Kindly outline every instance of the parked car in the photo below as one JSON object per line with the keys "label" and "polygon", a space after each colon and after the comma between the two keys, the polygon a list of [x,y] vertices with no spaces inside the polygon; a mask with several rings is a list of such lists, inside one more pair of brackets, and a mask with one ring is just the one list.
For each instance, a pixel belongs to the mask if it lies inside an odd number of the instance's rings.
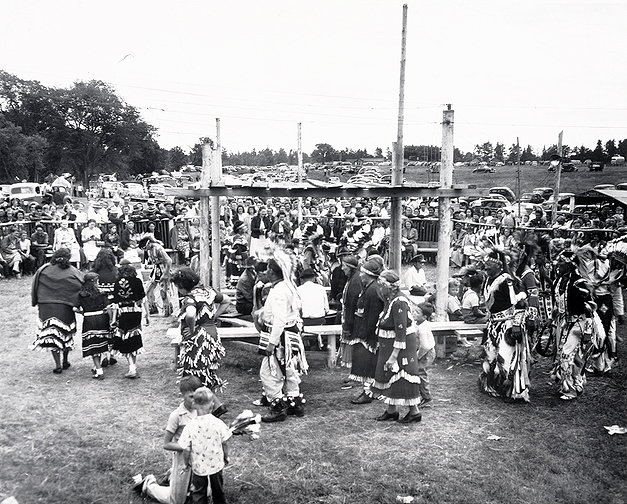
{"label": "parked car", "polygon": [[144,187],[141,183],[133,183],[129,182],[124,184],[124,188],[123,190],[124,194],[132,198],[137,198],[144,199],[148,196]]}
{"label": "parked car", "polygon": [[[558,204],[563,205],[569,203],[572,197],[576,195],[573,193],[564,193],[559,193],[558,198]],[[546,201],[541,204],[542,209],[546,212],[552,211],[554,200],[554,196],[550,196]]]}
{"label": "parked car", "polygon": [[490,210],[497,209],[501,209],[505,208],[511,212],[515,211],[513,207],[505,198],[480,198],[475,200],[470,203],[470,208],[489,208]]}
{"label": "parked car", "polygon": [[487,166],[476,166],[472,171],[472,173],[495,173],[496,171],[497,170],[493,167]]}
{"label": "parked car", "polygon": [[615,185],[611,184],[600,184],[593,187],[594,190],[613,190],[617,188]]}
{"label": "parked car", "polygon": [[554,189],[549,187],[537,187],[539,188],[534,188],[532,192],[538,194],[542,196],[543,200],[547,200],[549,197],[553,195],[554,191]]}
{"label": "parked car", "polygon": [[521,203],[528,203],[536,205],[543,203],[544,199],[542,195],[539,193],[534,193],[536,192],[532,193],[523,193],[521,196],[521,200],[520,198]]}
{"label": "parked car", "polygon": [[115,181],[106,181],[102,183],[102,196],[105,198],[112,198],[116,197],[120,195],[124,189],[124,187],[122,183]]}
{"label": "parked car", "polygon": [[572,162],[565,162],[563,163],[562,164],[562,171],[565,172],[575,172],[578,170]]}
{"label": "parked car", "polygon": [[604,167],[604,163],[600,162],[591,162],[589,165],[589,171],[603,171]]}
{"label": "parked car", "polygon": [[26,182],[12,184],[9,188],[9,199],[19,199],[22,205],[32,202],[41,203],[45,192],[43,187],[40,183]]}
{"label": "parked car", "polygon": [[[391,184],[392,182],[392,175],[390,174],[388,174],[381,177],[380,178],[380,182],[387,184]],[[401,184],[402,183],[403,184],[407,182],[407,179],[403,177]]]}
{"label": "parked car", "polygon": [[616,190],[627,190],[627,183],[617,183],[615,187]]}
{"label": "parked car", "polygon": [[516,196],[514,192],[511,188],[504,186],[502,187],[493,187],[489,189],[489,193],[492,194],[499,194],[503,196],[511,203],[512,203],[516,200]]}

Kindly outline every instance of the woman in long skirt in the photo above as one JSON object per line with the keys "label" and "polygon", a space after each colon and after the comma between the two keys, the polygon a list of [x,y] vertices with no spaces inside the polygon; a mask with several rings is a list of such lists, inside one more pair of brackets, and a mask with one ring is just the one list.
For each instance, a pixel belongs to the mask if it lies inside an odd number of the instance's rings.
{"label": "woman in long skirt", "polygon": [[222,294],[198,284],[200,279],[189,267],[182,267],[173,273],[172,280],[182,298],[181,307],[178,317],[181,324],[181,330],[180,375],[185,376],[197,376],[204,385],[215,391],[220,390],[223,382],[218,376],[216,371],[225,352],[217,332],[216,323],[217,317],[224,313],[230,304],[230,298]]}
{"label": "woman in long skirt", "polygon": [[124,375],[128,378],[133,379],[138,377],[136,366],[137,355],[143,347],[141,322],[142,318],[142,300],[146,297],[142,281],[137,276],[137,271],[127,259],[123,259],[118,269],[118,279],[114,285],[113,302],[116,306],[116,326],[113,341],[113,349],[126,357],[129,365],[129,371]]}
{"label": "woman in long skirt", "polygon": [[110,320],[109,313],[107,309],[108,303],[107,295],[99,291],[97,283],[98,281],[98,274],[89,271],[85,276],[85,279],[83,287],[79,294],[80,308],[83,314],[82,337],[83,358],[91,357],[94,363],[93,378],[103,380],[104,376],[101,364],[101,356],[109,351],[110,331]]}
{"label": "woman in long skirt", "polygon": [[[386,411],[375,419],[379,421],[397,420],[401,423],[412,423],[421,421],[421,414],[418,407],[421,400],[418,355],[417,325],[411,313],[409,300],[400,290],[400,279],[395,272],[389,270],[381,273],[379,280],[382,292],[386,298],[385,304],[378,323],[378,335],[379,347],[374,382],[371,388],[372,393],[386,404]],[[400,405],[410,407],[407,415],[400,419],[397,409]]]}
{"label": "woman in long skirt", "polygon": [[74,347],[74,336],[76,332],[76,322],[74,309],[79,303],[78,293],[81,289],[84,275],[70,264],[71,253],[69,249],[61,248],[54,252],[50,263],[43,266],[36,272],[32,285],[31,294],[33,306],[38,306],[39,314],[36,339],[32,346],[33,349],[50,349],[55,363],[54,373],[59,374],[70,367],[69,353]]}

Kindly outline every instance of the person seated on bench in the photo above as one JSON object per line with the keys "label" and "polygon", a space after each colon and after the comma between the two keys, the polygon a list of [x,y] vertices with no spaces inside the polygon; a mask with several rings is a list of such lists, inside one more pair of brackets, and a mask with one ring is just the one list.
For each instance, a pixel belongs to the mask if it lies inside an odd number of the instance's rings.
{"label": "person seated on bench", "polygon": [[254,304],[254,290],[258,277],[255,267],[257,262],[255,257],[249,256],[244,261],[244,269],[238,280],[236,287],[236,302],[235,307],[237,312],[243,315],[251,315]]}
{"label": "person seated on bench", "polygon": [[483,307],[482,309],[480,298],[480,293],[483,283],[483,277],[479,273],[469,277],[469,289],[465,291],[462,301],[462,312],[464,322],[469,324],[486,323],[488,318],[487,313]]}
{"label": "person seated on bench", "polygon": [[418,254],[412,257],[411,262],[412,266],[408,269],[403,278],[403,284],[410,290],[410,294],[416,296],[424,296],[428,290],[428,286],[424,269],[424,265],[426,260],[423,254]]}
{"label": "person seated on bench", "polygon": [[307,268],[302,271],[299,276],[300,284],[297,288],[297,290],[302,302],[302,317],[304,326],[321,325],[325,325],[325,317],[329,310],[329,304],[326,289],[321,285],[315,282],[316,274],[313,269]]}
{"label": "person seated on bench", "polygon": [[455,278],[450,278],[448,284],[447,316],[449,321],[459,321],[463,320],[463,316],[461,307],[461,303],[458,296],[460,288],[460,281]]}

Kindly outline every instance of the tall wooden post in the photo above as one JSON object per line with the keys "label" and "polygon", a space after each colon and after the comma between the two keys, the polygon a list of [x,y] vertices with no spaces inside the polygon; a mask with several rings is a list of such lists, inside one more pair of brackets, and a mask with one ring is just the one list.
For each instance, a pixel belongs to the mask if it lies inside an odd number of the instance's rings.
{"label": "tall wooden post", "polygon": [[[402,30],[401,59],[399,95],[398,121],[397,128],[397,140],[393,145],[392,181],[392,186],[402,185],[404,149],[403,142],[404,104],[405,71],[406,51],[407,15],[408,8],[405,3],[403,7]],[[401,234],[402,200],[400,197],[391,197],[391,214],[389,264],[390,269],[395,270],[400,277],[401,269]]]}
{"label": "tall wooden post", "polygon": [[[298,140],[297,144],[298,148],[298,183],[302,182],[303,165],[302,146],[302,124],[298,122]],[[302,197],[299,197],[297,201],[298,201],[298,205],[297,209],[298,213],[298,224],[300,225],[302,218]]]}
{"label": "tall wooden post", "polygon": [[[220,239],[220,204],[218,196],[211,196],[211,227],[212,235],[211,248],[213,260],[212,277],[212,284],[215,289],[219,290],[221,286],[221,273],[220,252],[221,248]],[[220,119],[216,117],[216,148],[213,154],[214,158],[211,170],[211,186],[222,185],[222,167],[221,152],[220,129]]]}
{"label": "tall wooden post", "polygon": [[[206,286],[211,285],[212,281],[212,263],[211,259],[212,255],[210,233],[212,216],[210,206],[209,198],[201,196],[199,205],[200,211],[200,249],[199,274],[202,284]],[[211,181],[212,159],[213,154],[209,143],[202,144],[202,168],[200,181],[203,188],[209,187]],[[219,258],[215,263],[219,266]]]}
{"label": "tall wooden post", "polygon": [[556,179],[554,193],[553,198],[552,215],[551,222],[555,223],[557,218],[558,200],[560,189],[561,180],[562,164],[562,149],[563,131],[558,134],[557,154],[560,158],[560,161],[556,168]]}
{"label": "tall wooden post", "polygon": [[[436,296],[435,321],[445,321],[447,309],[451,227],[451,198],[439,196],[439,228],[436,276]],[[453,177],[453,164],[454,152],[453,135],[454,113],[449,104],[447,109],[443,113],[440,183],[442,188],[451,188]]]}
{"label": "tall wooden post", "polygon": [[518,202],[518,218],[522,223],[521,206],[521,191],[520,168],[520,151],[519,138],[517,137],[516,151],[517,153],[517,194],[516,194]]}

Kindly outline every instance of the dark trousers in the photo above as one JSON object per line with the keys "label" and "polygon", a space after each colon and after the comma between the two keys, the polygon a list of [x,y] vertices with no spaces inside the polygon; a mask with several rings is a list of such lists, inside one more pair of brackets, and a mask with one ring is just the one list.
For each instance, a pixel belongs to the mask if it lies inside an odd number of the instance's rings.
{"label": "dark trousers", "polygon": [[225,495],[223,489],[223,480],[222,471],[208,476],[200,476],[192,473],[191,490],[192,504],[208,504],[209,502],[207,494],[208,486],[211,485],[212,502],[215,504],[226,504]]}
{"label": "dark trousers", "polygon": [[253,304],[252,302],[244,301],[237,301],[235,307],[237,312],[245,315],[249,315],[252,313],[253,309]]}

